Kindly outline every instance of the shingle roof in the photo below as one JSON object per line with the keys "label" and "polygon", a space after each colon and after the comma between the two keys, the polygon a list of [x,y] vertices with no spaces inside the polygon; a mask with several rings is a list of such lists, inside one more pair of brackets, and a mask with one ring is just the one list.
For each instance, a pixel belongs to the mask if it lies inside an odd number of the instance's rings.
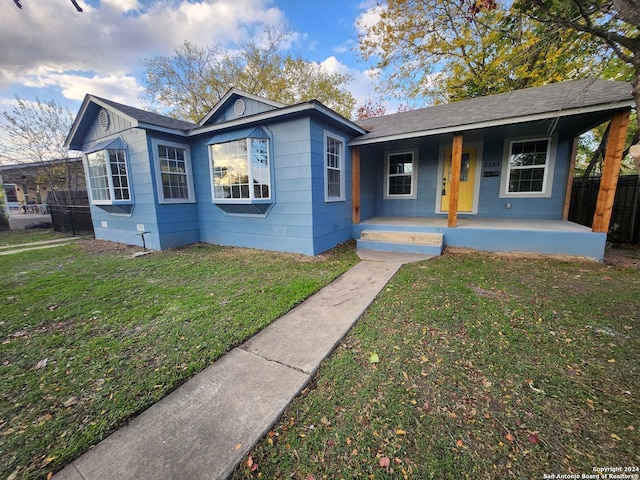
{"label": "shingle roof", "polygon": [[376,143],[390,137],[407,137],[433,134],[445,131],[464,130],[486,126],[496,122],[521,121],[537,118],[554,118],[570,111],[587,110],[598,105],[608,108],[622,107],[631,105],[633,98],[631,93],[632,87],[629,83],[595,79],[584,79],[557,83],[488,96],[475,98],[416,110],[360,120],[355,123],[366,129],[368,133],[353,140],[352,144]]}
{"label": "shingle roof", "polygon": [[144,124],[173,129],[184,130],[188,131],[199,126],[198,124],[173,118],[160,114],[140,109],[122,104],[106,99],[92,95],[93,98],[103,103]]}

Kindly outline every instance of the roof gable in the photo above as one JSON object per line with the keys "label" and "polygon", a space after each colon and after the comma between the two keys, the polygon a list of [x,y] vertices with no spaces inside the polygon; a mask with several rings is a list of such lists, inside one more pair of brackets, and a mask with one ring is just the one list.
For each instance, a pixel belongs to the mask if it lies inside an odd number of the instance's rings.
{"label": "roof gable", "polygon": [[84,98],[83,103],[64,144],[71,150],[82,150],[82,145],[89,141],[97,140],[104,137],[132,127],[138,127],[174,133],[185,133],[198,126],[196,124],[140,109],[88,94]]}
{"label": "roof gable", "polygon": [[224,122],[261,113],[287,106],[284,104],[269,100],[240,90],[232,87],[213,108],[200,122],[200,126],[210,125]]}
{"label": "roof gable", "polygon": [[633,105],[632,89],[629,83],[595,79],[585,79],[551,84],[466,100],[410,111],[360,120],[355,122],[368,131],[368,133],[352,141],[352,145],[372,143],[396,139],[424,136],[468,130],[506,124],[553,118],[581,113],[610,110],[627,107]]}

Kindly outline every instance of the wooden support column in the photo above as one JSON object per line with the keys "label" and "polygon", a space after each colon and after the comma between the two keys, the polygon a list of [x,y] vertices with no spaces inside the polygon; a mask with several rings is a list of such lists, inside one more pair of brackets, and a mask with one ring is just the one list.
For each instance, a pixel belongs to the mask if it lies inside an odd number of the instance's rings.
{"label": "wooden support column", "polygon": [[563,220],[568,220],[569,214],[572,191],[573,184],[575,173],[575,165],[577,154],[579,138],[575,136],[573,143],[571,154],[567,183],[565,197],[564,209],[563,214]]}
{"label": "wooden support column", "polygon": [[617,185],[625,142],[627,129],[629,121],[629,110],[625,110],[615,114],[610,123],[610,130],[604,160],[603,170],[601,178],[595,213],[592,225],[592,231],[598,233],[608,233],[609,226]]}
{"label": "wooden support column", "polygon": [[352,224],[360,224],[360,151],[359,147],[352,147],[351,150],[352,172]]}
{"label": "wooden support column", "polygon": [[457,220],[460,180],[461,164],[462,156],[463,138],[462,134],[455,134],[453,140],[451,166],[451,177],[449,187],[448,223],[448,227],[453,228],[457,227]]}

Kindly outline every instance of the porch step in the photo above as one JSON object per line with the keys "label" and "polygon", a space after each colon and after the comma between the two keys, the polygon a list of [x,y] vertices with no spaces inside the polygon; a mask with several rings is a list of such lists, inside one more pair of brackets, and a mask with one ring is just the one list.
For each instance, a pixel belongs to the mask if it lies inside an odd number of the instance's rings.
{"label": "porch step", "polygon": [[442,254],[443,244],[443,233],[437,233],[415,232],[393,231],[369,230],[363,230],[357,244],[358,249],[365,250],[372,250],[392,252],[411,253],[438,255]]}

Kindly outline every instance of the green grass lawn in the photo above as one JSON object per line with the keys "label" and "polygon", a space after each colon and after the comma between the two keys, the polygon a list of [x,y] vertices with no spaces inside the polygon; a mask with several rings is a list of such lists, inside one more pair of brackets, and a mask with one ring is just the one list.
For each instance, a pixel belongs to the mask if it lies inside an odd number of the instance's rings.
{"label": "green grass lawn", "polygon": [[594,474],[594,467],[640,467],[640,402],[638,389],[640,369],[640,269],[611,267],[601,264],[544,259],[522,259],[475,254],[448,254],[430,261],[404,266],[330,357],[322,365],[309,386],[295,400],[266,437],[239,466],[232,478],[333,479],[347,478],[472,479],[516,478],[541,480],[545,475]]}
{"label": "green grass lawn", "polygon": [[[0,478],[42,478],[66,464],[191,377],[234,346],[241,343],[359,261],[351,244],[316,258],[254,250],[198,245],[134,258],[129,254],[98,248],[93,240],[76,244],[3,256],[0,280]],[[2,231],[0,244],[51,239],[45,235],[33,236]]]}
{"label": "green grass lawn", "polygon": [[55,232],[51,229],[28,229],[26,230],[22,230],[0,231],[0,246],[17,245],[26,243],[50,240],[65,238],[69,238],[69,235],[63,233]]}

